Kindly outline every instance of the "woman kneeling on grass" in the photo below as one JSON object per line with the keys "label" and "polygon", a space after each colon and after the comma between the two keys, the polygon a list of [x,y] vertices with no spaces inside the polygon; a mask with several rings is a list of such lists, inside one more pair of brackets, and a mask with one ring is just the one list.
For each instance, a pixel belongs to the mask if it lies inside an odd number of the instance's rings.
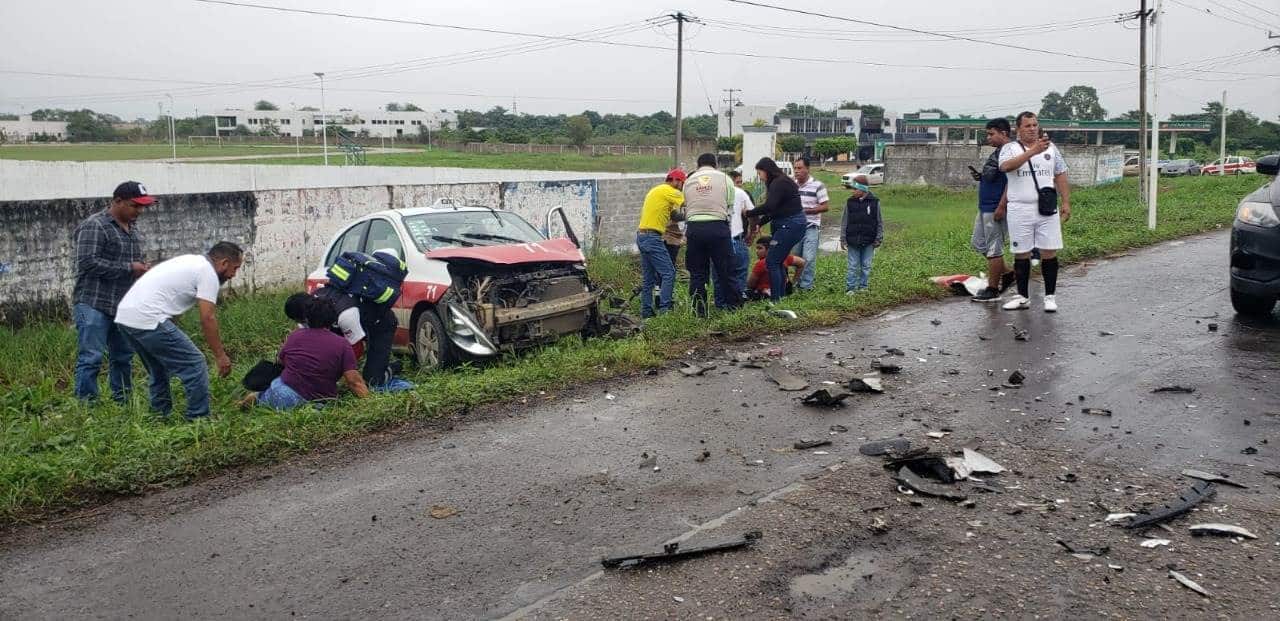
{"label": "woman kneeling on grass", "polygon": [[301,313],[306,323],[288,335],[277,359],[283,367],[281,375],[273,380],[270,387],[260,393],[252,393],[242,401],[242,405],[259,404],[279,410],[287,410],[312,401],[337,398],[337,381],[342,378],[357,397],[366,398],[370,392],[356,367],[356,357],[349,343],[330,329],[337,320],[337,311],[331,302],[305,294],[297,294],[285,302],[291,316]]}

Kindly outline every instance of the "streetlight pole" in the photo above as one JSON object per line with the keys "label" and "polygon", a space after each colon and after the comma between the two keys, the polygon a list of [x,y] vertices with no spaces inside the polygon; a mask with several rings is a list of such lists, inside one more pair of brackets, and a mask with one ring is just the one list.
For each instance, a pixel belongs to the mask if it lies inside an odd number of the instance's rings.
{"label": "streetlight pole", "polygon": [[170,102],[169,115],[169,126],[172,150],[172,160],[176,161],[176,133],[174,115],[174,100],[171,94],[165,93]]}
{"label": "streetlight pole", "polygon": [[323,147],[323,159],[325,167],[329,165],[329,156],[327,146],[327,119],[325,111],[324,78],[324,72],[315,72],[314,75],[317,76],[320,82],[321,104],[322,141]]}
{"label": "streetlight pole", "polygon": [[1149,152],[1152,162],[1147,166],[1148,182],[1147,186],[1148,228],[1154,231],[1157,225],[1157,207],[1159,168],[1159,125],[1158,84],[1162,23],[1161,0],[1156,0],[1153,11],[1152,28],[1153,49],[1149,66],[1150,75],[1151,113],[1150,147]]}
{"label": "streetlight pole", "polygon": [[1220,129],[1220,143],[1219,176],[1225,176],[1226,158],[1225,138],[1226,132],[1226,117],[1227,113],[1226,104],[1226,96],[1227,92],[1225,89],[1222,95]]}

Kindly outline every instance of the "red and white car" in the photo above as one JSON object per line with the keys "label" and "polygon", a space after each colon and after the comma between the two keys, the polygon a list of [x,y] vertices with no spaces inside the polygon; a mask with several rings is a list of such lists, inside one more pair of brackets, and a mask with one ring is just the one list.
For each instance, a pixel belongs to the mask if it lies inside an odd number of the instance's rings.
{"label": "red and white car", "polygon": [[553,341],[567,334],[596,334],[604,329],[599,308],[602,292],[588,280],[584,256],[562,210],[556,208],[547,214],[547,228],[551,228],[551,216],[559,211],[566,236],[550,239],[517,214],[501,210],[462,205],[443,198],[430,207],[389,210],[370,214],[345,225],[332,239],[320,263],[306,280],[308,292],[326,284],[325,269],[344,251],[371,253],[384,248],[397,249],[409,268],[400,297],[393,308],[399,323],[394,343],[398,350],[411,351],[422,369],[445,367],[464,356],[485,357]]}
{"label": "red and white car", "polygon": [[[1256,163],[1251,158],[1240,156],[1230,156],[1226,158],[1225,167],[1225,174],[1233,175],[1246,174],[1254,174],[1257,172]],[[1201,167],[1201,175],[1218,175],[1223,167],[1223,161],[1220,159]]]}

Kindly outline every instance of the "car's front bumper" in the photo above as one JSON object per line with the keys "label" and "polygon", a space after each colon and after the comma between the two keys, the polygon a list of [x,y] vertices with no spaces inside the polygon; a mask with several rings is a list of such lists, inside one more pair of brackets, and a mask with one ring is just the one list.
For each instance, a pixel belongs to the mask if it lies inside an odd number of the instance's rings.
{"label": "car's front bumper", "polygon": [[1233,226],[1230,247],[1230,284],[1232,289],[1246,294],[1258,296],[1269,296],[1280,295],[1280,227],[1264,228],[1236,221]]}

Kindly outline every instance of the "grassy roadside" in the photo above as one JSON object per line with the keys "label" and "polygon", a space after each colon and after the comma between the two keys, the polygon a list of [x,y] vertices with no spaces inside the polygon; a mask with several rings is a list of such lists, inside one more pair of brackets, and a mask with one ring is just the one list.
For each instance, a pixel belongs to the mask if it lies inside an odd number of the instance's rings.
{"label": "grassy roadside", "polygon": [[[887,222],[886,241],[876,256],[870,293],[851,299],[843,294],[844,258],[836,253],[819,258],[817,290],[786,301],[801,317],[790,322],[769,316],[760,304],[702,321],[693,317],[682,292],[677,312],[649,322],[642,337],[614,341],[573,339],[484,366],[468,366],[439,374],[408,374],[419,386],[413,393],[375,397],[370,403],[346,399],[323,409],[305,408],[289,413],[237,412],[230,405],[240,392],[236,379],[259,359],[272,356],[289,327],[280,310],[284,293],[229,300],[220,310],[225,341],[236,366],[231,378],[212,381],[213,418],[192,424],[157,422],[145,412],[145,379],[138,377],[132,404],[85,407],[69,396],[76,337],[65,325],[38,325],[2,335],[0,350],[0,524],[39,517],[57,509],[117,494],[141,493],[158,487],[178,485],[230,466],[276,460],[404,420],[436,416],[469,406],[526,395],[539,400],[538,390],[551,390],[649,368],[681,353],[691,342],[708,339],[712,330],[738,335],[775,332],[833,323],[907,301],[943,295],[926,278],[937,275],[979,270],[984,261],[968,247],[975,193],[911,187],[878,188]],[[1150,232],[1132,180],[1102,188],[1077,190],[1073,195],[1074,216],[1066,228],[1066,260],[1075,261],[1229,225],[1238,198],[1263,182],[1260,177],[1175,179],[1162,182],[1161,227]],[[590,265],[596,279],[626,292],[639,280],[635,264],[629,257],[602,255],[594,258]],[[189,334],[199,333],[194,316],[180,321]],[[840,193],[832,203],[844,203]]]}
{"label": "grassy roadside", "polygon": [[[36,160],[45,161],[104,161],[150,159],[166,159],[172,157],[172,148],[166,144],[70,144],[66,145],[0,145],[0,159]],[[178,144],[177,149],[177,158],[206,157],[221,157],[282,154],[292,154],[296,152],[294,145],[230,145],[221,147],[210,145],[192,145]],[[320,153],[321,147],[305,145],[301,146],[301,153]]]}
{"label": "grassy roadside", "polygon": [[[474,153],[435,149],[431,151],[423,150],[411,153],[367,154],[367,166],[382,166],[450,167],[469,168],[548,170],[560,170],[594,172],[666,172],[670,167],[670,157],[642,155],[591,155],[532,153],[506,153],[500,154]],[[319,157],[297,158],[267,158],[237,161],[233,160],[219,163],[306,165],[323,165],[323,159]],[[331,148],[330,165],[338,165],[343,161],[340,152],[335,159]]]}

